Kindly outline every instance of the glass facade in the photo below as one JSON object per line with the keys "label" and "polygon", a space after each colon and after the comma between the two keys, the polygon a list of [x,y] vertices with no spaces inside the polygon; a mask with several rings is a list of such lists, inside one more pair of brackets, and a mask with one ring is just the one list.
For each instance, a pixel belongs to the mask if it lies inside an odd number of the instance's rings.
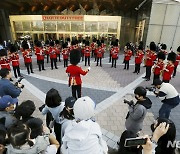
{"label": "glass facade", "polygon": [[55,22],[44,22],[44,30],[47,31],[56,31],[56,29],[57,23]]}
{"label": "glass facade", "polygon": [[32,31],[44,31],[44,23],[41,21],[32,21]]}
{"label": "glass facade", "polygon": [[57,31],[65,32],[69,32],[70,30],[70,22],[59,22],[58,20],[57,25]]}

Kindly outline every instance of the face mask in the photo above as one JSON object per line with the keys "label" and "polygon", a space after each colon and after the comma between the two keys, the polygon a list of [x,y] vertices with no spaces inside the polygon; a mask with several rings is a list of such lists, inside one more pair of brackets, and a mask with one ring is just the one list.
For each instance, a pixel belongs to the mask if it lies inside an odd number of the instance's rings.
{"label": "face mask", "polygon": [[138,100],[140,99],[136,96],[134,97]]}

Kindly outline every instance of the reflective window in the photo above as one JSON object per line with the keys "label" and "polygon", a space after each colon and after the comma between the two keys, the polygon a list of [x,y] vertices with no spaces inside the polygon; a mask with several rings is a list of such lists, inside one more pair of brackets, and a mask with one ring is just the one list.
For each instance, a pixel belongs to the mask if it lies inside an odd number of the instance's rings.
{"label": "reflective window", "polygon": [[83,32],[84,30],[84,23],[82,22],[71,22],[71,31],[76,32]]}
{"label": "reflective window", "polygon": [[98,23],[96,22],[86,22],[85,25],[85,32],[97,32],[98,30]]}
{"label": "reflective window", "polygon": [[118,23],[116,22],[109,22],[108,32],[117,33]]}
{"label": "reflective window", "polygon": [[44,30],[47,31],[56,31],[56,22],[44,22]]}
{"label": "reflective window", "polygon": [[15,31],[23,31],[22,22],[14,22]]}
{"label": "reflective window", "polygon": [[30,22],[22,22],[23,30],[26,31],[31,31],[31,27]]}
{"label": "reflective window", "polygon": [[60,31],[64,32],[69,31],[70,31],[70,22],[57,22],[57,30]]}
{"label": "reflective window", "polygon": [[99,32],[108,32],[108,22],[99,22]]}
{"label": "reflective window", "polygon": [[42,21],[33,21],[32,24],[32,31],[43,31],[43,26],[44,26]]}

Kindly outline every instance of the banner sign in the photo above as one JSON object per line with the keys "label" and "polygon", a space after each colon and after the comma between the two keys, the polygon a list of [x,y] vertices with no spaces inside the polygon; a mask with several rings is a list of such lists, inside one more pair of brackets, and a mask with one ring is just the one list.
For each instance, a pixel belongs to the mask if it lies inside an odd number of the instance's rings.
{"label": "banner sign", "polygon": [[65,21],[83,21],[84,20],[84,16],[82,15],[42,15],[42,21],[60,21],[58,20]]}

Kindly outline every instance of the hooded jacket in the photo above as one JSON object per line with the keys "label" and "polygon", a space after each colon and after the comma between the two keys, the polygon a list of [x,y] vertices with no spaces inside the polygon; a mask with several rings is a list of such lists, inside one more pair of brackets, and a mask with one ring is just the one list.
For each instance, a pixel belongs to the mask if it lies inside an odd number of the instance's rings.
{"label": "hooded jacket", "polygon": [[64,137],[62,139],[63,143],[61,149],[62,153],[65,154],[103,154],[107,153],[108,150],[106,142],[102,139],[102,134],[99,124],[90,120],[86,120],[88,121],[83,120],[77,123],[75,120],[72,123],[72,125],[68,125],[68,126],[65,131]]}
{"label": "hooded jacket", "polygon": [[147,111],[147,109],[150,109],[152,105],[152,102],[151,101],[147,96],[144,101],[137,101],[137,103],[133,106],[129,106],[129,111],[127,117],[126,116],[125,126],[128,131],[133,131],[134,133],[138,133],[137,132],[142,130],[143,126],[143,121],[146,115]]}

